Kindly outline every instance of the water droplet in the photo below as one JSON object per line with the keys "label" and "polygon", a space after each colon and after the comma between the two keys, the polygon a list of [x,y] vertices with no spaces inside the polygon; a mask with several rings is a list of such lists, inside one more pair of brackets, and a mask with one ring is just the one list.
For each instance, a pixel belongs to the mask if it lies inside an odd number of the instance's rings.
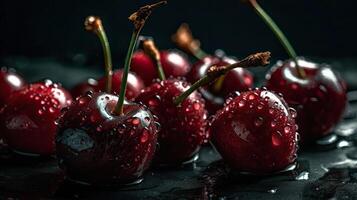
{"label": "water droplet", "polygon": [[238,107],[244,107],[245,103],[243,100],[241,100],[238,105],[240,106]]}
{"label": "water droplet", "polygon": [[296,83],[292,83],[294,84],[291,84],[291,89],[295,90],[298,89],[298,85]]}
{"label": "water droplet", "polygon": [[144,131],[140,139],[141,143],[144,143],[149,139],[149,135],[147,130],[144,130]]}
{"label": "water droplet", "polygon": [[260,126],[263,124],[263,118],[262,117],[258,117],[254,122],[255,126],[259,127]]}
{"label": "water droplet", "polygon": [[139,118],[135,118],[132,120],[132,124],[135,125],[135,126],[140,124],[140,119]]}
{"label": "water droplet", "polygon": [[193,105],[193,107],[195,110],[199,110],[200,108],[200,104],[197,102],[196,101]]}
{"label": "water droplet", "polygon": [[271,127],[274,128],[276,125],[276,121],[272,121],[271,123]]}
{"label": "water droplet", "polygon": [[39,109],[38,112],[39,115],[42,115],[43,114],[43,110],[41,109]]}
{"label": "water droplet", "polygon": [[272,142],[273,146],[278,146],[282,143],[281,142],[279,133],[275,132],[277,133],[273,133],[271,137],[272,137]]}
{"label": "water droplet", "polygon": [[291,130],[292,129],[288,126],[287,125],[284,129],[284,131],[287,135]]}
{"label": "water droplet", "polygon": [[269,109],[269,114],[273,114],[274,113],[274,109]]}
{"label": "water droplet", "polygon": [[295,109],[290,107],[289,110],[290,115],[291,113],[292,118],[296,118],[297,117],[297,113]]}
{"label": "water droplet", "polygon": [[54,113],[55,111],[56,110],[52,107],[50,107],[49,110],[50,113]]}
{"label": "water droplet", "polygon": [[250,94],[248,97],[249,100],[254,100],[255,99],[255,95],[254,94]]}

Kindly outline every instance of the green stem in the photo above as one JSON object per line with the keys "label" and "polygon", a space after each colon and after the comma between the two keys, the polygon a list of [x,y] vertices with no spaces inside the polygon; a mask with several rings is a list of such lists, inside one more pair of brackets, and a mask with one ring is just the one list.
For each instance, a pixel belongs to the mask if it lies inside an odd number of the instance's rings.
{"label": "green stem", "polygon": [[110,46],[105,32],[104,28],[101,28],[96,32],[99,38],[102,45],[104,57],[105,65],[106,83],[105,87],[106,87],[105,89],[107,93],[111,93],[112,87],[112,62]]}
{"label": "green stem", "polygon": [[139,36],[140,30],[136,30],[136,28],[133,32],[131,37],[129,46],[125,61],[123,74],[121,82],[121,86],[119,96],[118,102],[116,105],[115,111],[114,112],[119,115],[123,114],[123,110],[125,95],[126,91],[127,81],[131,63],[131,59],[134,51],[137,40]]}
{"label": "green stem", "polygon": [[204,57],[208,56],[208,54],[200,48],[196,51],[194,52],[192,52],[195,57],[199,60],[204,58]]}
{"label": "green stem", "polygon": [[157,59],[156,60],[156,64],[158,72],[158,77],[159,75],[160,80],[164,80],[166,79],[164,71],[162,65],[161,60]]}
{"label": "green stem", "polygon": [[286,51],[291,59],[295,62],[298,74],[300,78],[304,78],[306,77],[306,73],[305,72],[298,64],[297,56],[296,52],[287,38],[281,30],[274,21],[255,0],[249,0],[249,1],[255,10],[256,12],[263,20],[273,32],[283,46]]}
{"label": "green stem", "polygon": [[264,66],[269,64],[270,54],[270,52],[261,52],[263,53],[259,53],[253,54],[236,63],[226,66],[211,66],[207,72],[207,74],[199,80],[193,84],[190,88],[182,93],[176,98],[174,100],[174,104],[177,105],[181,104],[188,96],[200,87],[210,83],[215,80],[219,77],[223,76],[231,70],[238,67],[245,68],[261,66]]}

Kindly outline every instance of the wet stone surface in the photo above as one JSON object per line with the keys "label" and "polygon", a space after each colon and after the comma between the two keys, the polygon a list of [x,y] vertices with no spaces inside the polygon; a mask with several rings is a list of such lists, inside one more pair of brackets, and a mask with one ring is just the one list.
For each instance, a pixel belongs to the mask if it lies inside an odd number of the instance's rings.
{"label": "wet stone surface", "polygon": [[[66,180],[62,171],[58,168],[56,159],[52,157],[46,158],[38,157],[30,158],[17,155],[9,151],[4,145],[0,144],[0,199],[12,198],[17,199],[141,199],[155,200],[168,199],[262,199],[266,200],[273,199],[357,199],[357,98],[357,92],[349,92],[350,104],[343,120],[335,129],[334,136],[320,141],[314,146],[300,150],[298,160],[294,169],[272,175],[262,176],[257,176],[250,174],[240,174],[229,169],[214,150],[209,146],[205,146],[200,152],[200,158],[194,163],[174,168],[152,168],[145,175],[142,183],[130,186],[94,187],[77,184]],[[75,83],[63,83],[69,87]],[[351,88],[357,88],[355,83]],[[65,77],[64,73],[58,78]]]}

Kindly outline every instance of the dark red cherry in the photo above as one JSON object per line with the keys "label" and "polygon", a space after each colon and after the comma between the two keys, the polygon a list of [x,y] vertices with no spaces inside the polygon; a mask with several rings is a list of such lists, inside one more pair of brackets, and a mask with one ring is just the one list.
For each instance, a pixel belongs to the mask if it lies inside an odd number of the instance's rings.
{"label": "dark red cherry", "polygon": [[[241,68],[235,68],[230,71],[224,76],[222,80],[218,79],[210,85],[199,89],[206,101],[207,110],[208,110],[210,114],[214,114],[217,110],[223,107],[224,101],[230,94],[236,91],[245,91],[252,87],[253,87],[253,76],[248,70]],[[187,76],[187,79],[192,83],[198,80],[204,76],[209,68],[214,65],[221,66],[232,64],[237,62],[237,60],[227,57],[210,56],[206,56],[193,65],[192,69]],[[222,81],[218,89],[216,88],[219,81]]]}
{"label": "dark red cherry", "polygon": [[201,145],[208,139],[208,135],[206,131],[207,117],[207,112],[205,109],[204,101],[198,92],[194,92],[179,105],[174,104],[173,100],[177,97],[184,91],[188,89],[190,85],[184,81],[176,79],[170,79],[154,83],[143,91],[137,98],[136,101],[145,104],[158,118],[161,128],[158,134],[159,136],[159,149],[157,153],[156,160],[159,164],[167,164],[172,165],[179,164],[194,157],[199,150]]}
{"label": "dark red cherry", "polygon": [[72,99],[70,94],[59,85],[48,80],[43,83],[37,83],[31,84],[18,91],[13,93],[9,99],[7,105],[0,111],[0,129],[6,144],[13,150],[20,153],[40,155],[50,155],[54,153],[55,147],[55,135],[57,131],[56,119],[59,117],[62,109],[70,105]]}
{"label": "dark red cherry", "polygon": [[[164,72],[167,77],[182,77],[186,75],[191,69],[190,63],[185,55],[177,50],[166,50],[164,51],[160,51],[161,61]],[[151,59],[149,55],[146,54],[142,51],[138,51],[134,53],[132,60],[131,70],[144,80],[145,85],[150,85],[154,80],[158,78],[158,74],[155,62]]]}
{"label": "dark red cherry", "polygon": [[118,100],[118,97],[105,93],[93,93],[77,98],[69,108],[64,112],[59,121],[59,129],[56,141],[56,151],[60,166],[71,179],[78,181],[96,185],[109,184],[120,184],[129,183],[137,180],[142,177],[143,173],[148,167],[154,155],[157,141],[157,130],[156,123],[150,111],[142,105],[125,101],[123,115],[114,115],[113,112]]}
{"label": "dark red cherry", "polygon": [[74,97],[78,97],[85,94],[90,91],[92,92],[100,90],[98,88],[98,82],[97,80],[92,78],[88,78],[87,80],[81,83],[80,83],[74,87],[71,91],[72,96]]}
{"label": "dark red cherry", "polygon": [[0,71],[0,107],[7,103],[7,100],[12,93],[21,89],[26,85],[26,83],[22,77],[17,74],[14,70],[3,67],[2,67]]}
{"label": "dark red cherry", "polygon": [[296,112],[293,108],[289,108],[283,99],[274,93],[264,89],[257,89],[252,91],[244,92],[240,95],[228,100],[224,108],[218,111],[210,127],[212,141],[215,147],[229,166],[233,169],[242,172],[247,172],[259,174],[264,174],[276,172],[283,170],[295,162],[297,149],[298,138],[297,127],[294,120]]}
{"label": "dark red cherry", "polygon": [[299,77],[296,70],[294,61],[290,60],[279,62],[273,67],[267,77],[267,87],[272,90],[283,94],[285,99],[289,105],[293,107],[297,110],[298,116],[296,120],[300,130],[301,138],[303,143],[309,143],[317,139],[330,134],[332,129],[341,118],[346,106],[347,97],[346,94],[346,84],[332,69],[325,65],[318,64],[299,58],[298,61],[299,67],[305,71],[306,77],[302,78]]}
{"label": "dark red cherry", "polygon": [[[140,93],[143,88],[144,90],[144,84],[141,78],[136,75],[133,73],[129,72],[128,76],[127,85],[125,96],[128,100],[132,100],[137,97]],[[115,94],[119,94],[120,88],[123,72],[122,70],[115,70],[112,76],[112,93]],[[104,90],[106,81],[105,82],[106,77],[104,77],[98,80],[98,86],[102,91]]]}

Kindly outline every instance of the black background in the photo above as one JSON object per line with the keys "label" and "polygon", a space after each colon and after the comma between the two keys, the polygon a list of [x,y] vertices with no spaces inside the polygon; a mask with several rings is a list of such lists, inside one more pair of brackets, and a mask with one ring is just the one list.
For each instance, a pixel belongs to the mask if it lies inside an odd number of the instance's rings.
{"label": "black background", "polygon": [[[83,28],[83,21],[86,16],[92,14],[102,17],[113,51],[114,62],[122,63],[128,44],[132,26],[126,18],[140,6],[154,1],[122,0],[109,0],[101,1],[89,0],[83,1],[76,0],[68,1],[52,0],[23,1],[15,0],[10,1],[0,0],[0,56],[53,57],[60,58],[83,53],[96,59],[100,56],[101,50],[98,46],[98,40],[91,34],[85,32]],[[284,51],[265,24],[258,17],[252,9],[237,0],[191,0],[169,0],[169,4],[155,11],[143,30],[143,34],[153,36],[159,47],[164,48],[174,47],[170,39],[171,35],[182,22],[188,22],[193,30],[195,36],[200,39],[205,50],[211,52],[218,48],[224,49],[227,53],[240,57],[252,52],[260,50],[271,50],[275,59],[287,57]],[[356,23],[357,15],[355,9],[356,1],[320,0],[291,0],[285,1],[261,0],[261,4],[272,16],[285,32],[300,55],[336,58],[354,57],[357,53],[356,46],[356,38],[357,34]]]}

